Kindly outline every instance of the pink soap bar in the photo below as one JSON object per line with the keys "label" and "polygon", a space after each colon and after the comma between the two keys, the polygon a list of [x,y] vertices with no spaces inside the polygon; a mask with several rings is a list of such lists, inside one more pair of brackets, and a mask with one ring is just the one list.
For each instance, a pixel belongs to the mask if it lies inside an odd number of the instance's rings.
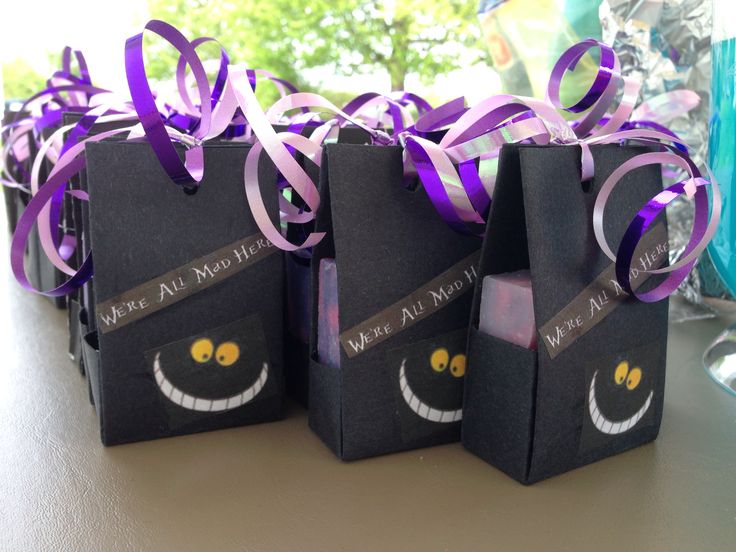
{"label": "pink soap bar", "polygon": [[483,278],[480,313],[479,330],[487,334],[515,344],[528,349],[537,350],[537,334],[534,315],[530,274],[529,269],[515,272],[487,276]]}
{"label": "pink soap bar", "polygon": [[340,354],[338,308],[337,277],[335,259],[321,259],[319,267],[318,294],[317,352],[319,361],[328,366],[337,368],[340,364]]}

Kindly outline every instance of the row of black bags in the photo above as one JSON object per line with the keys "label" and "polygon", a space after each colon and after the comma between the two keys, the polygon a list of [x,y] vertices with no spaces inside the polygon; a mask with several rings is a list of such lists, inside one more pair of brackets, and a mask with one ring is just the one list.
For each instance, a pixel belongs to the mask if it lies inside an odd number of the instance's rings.
{"label": "row of black bags", "polygon": [[[477,331],[480,285],[484,275],[531,269],[535,320],[549,321],[611,264],[596,245],[591,223],[592,207],[600,183],[639,148],[614,145],[593,147],[596,170],[594,182],[581,183],[579,147],[505,146],[502,150],[494,199],[484,240],[457,233],[442,221],[420,185],[404,186],[401,147],[362,145],[359,129],[345,129],[342,143],[326,145],[319,178],[322,206],[315,225],[328,233],[312,256],[310,345],[299,340],[287,323],[285,264],[293,257],[264,242],[246,206],[242,180],[243,162],[250,146],[240,143],[209,143],[205,146],[206,176],[197,193],[189,195],[169,183],[147,143],[110,140],[86,146],[87,170],[74,184],[89,192],[90,203],[69,199],[68,213],[77,231],[79,254],[94,248],[95,276],[70,302],[71,352],[84,364],[105,445],[110,445],[275,420],[282,417],[285,387],[309,409],[309,425],[339,457],[348,460],[462,440],[467,448],[522,482],[532,482],[655,439],[662,413],[667,335],[667,301],[650,304],[627,300],[557,357],[551,358],[546,348],[525,349]],[[324,256],[336,259],[341,330],[356,327],[416,292],[459,265],[468,279],[454,298],[428,316],[352,357],[341,347],[339,368],[320,364],[316,349],[317,265]],[[607,211],[608,236],[619,239],[636,208],[661,189],[657,168],[639,170],[626,179]],[[237,262],[236,250],[257,256],[247,267],[139,319],[143,301],[183,293],[186,270],[201,279],[217,277],[212,271],[226,259]],[[589,404],[592,392],[608,419],[628,418],[648,405],[638,424],[617,435],[598,430]],[[467,353],[467,369],[461,377],[431,368],[431,354],[442,347],[453,356]],[[645,376],[634,393],[615,383],[615,370],[623,360],[641,368]],[[276,185],[263,186],[265,201],[274,221],[278,220]],[[462,420],[433,420],[428,414],[430,409],[462,412]],[[275,182],[276,173],[268,161],[262,163],[260,179]]]}
{"label": "row of black bags", "polygon": [[[244,186],[244,165],[256,141],[212,139],[192,143],[203,149],[204,176],[195,189],[174,185],[156,150],[146,139],[113,137],[84,143],[85,169],[69,180],[70,193],[64,193],[59,232],[74,237],[75,267],[94,251],[94,278],[56,304],[69,306],[70,354],[86,375],[105,446],[279,420],[287,393],[308,408],[309,426],[340,459],[352,460],[461,440],[466,448],[521,482],[530,483],[646,443],[656,438],[662,416],[667,342],[667,301],[640,302],[624,293],[594,233],[594,204],[604,181],[628,160],[650,149],[618,140],[606,145],[504,144],[499,153],[492,201],[483,232],[463,233],[447,224],[422,179],[408,171],[404,140],[378,146],[375,128],[350,126],[342,119],[336,138],[323,146],[320,162],[289,152],[318,185],[319,209],[310,225],[283,224],[282,174],[265,154],[257,165],[259,189],[269,223],[297,242],[308,232],[325,232],[311,251],[283,251],[267,239]],[[533,320],[538,346],[526,348],[479,330],[484,278],[528,270],[534,300],[528,306],[511,304]],[[603,229],[610,243],[619,243],[638,210],[663,189],[659,165],[646,165],[624,176],[607,202]],[[334,274],[332,322],[339,337],[336,355],[327,362],[320,351],[320,274],[328,259]],[[42,255],[39,236],[30,234],[25,268],[35,288],[59,286],[66,278]],[[634,262],[666,262],[667,238],[663,219],[639,246]],[[19,190],[5,195],[11,222],[22,216],[29,199]],[[65,112],[59,124],[72,128],[85,118],[83,109]],[[123,121],[91,125],[85,137],[131,123]],[[504,120],[512,117],[530,108],[512,102]],[[581,160],[592,161],[594,178],[583,178]],[[306,137],[322,122],[298,126]],[[182,158],[187,148],[175,145]]]}

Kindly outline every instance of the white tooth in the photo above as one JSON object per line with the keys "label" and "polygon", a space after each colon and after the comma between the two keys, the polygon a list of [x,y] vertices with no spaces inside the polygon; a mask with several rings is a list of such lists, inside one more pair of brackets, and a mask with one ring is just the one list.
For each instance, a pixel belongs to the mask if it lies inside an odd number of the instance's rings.
{"label": "white tooth", "polygon": [[160,389],[164,395],[168,398],[171,394],[173,392],[174,388],[171,383],[167,380],[164,380],[160,385]]}
{"label": "white tooth", "polygon": [[404,399],[408,406],[410,404],[413,396],[410,389],[408,387],[404,389],[403,394]]}
{"label": "white tooth", "polygon": [[461,421],[462,417],[462,410],[457,410],[455,414],[455,421]]}
{"label": "white tooth", "polygon": [[429,408],[425,403],[421,403],[419,410],[417,413],[420,416],[426,419],[428,415]]}
{"label": "white tooth", "polygon": [[454,420],[453,413],[449,411],[442,411],[441,417],[440,421],[443,423],[447,423],[455,421]]}
{"label": "white tooth", "polygon": [[212,406],[211,410],[214,411],[222,411],[226,409],[227,407],[227,400],[225,399],[220,399],[222,400],[218,400],[212,401]]}
{"label": "white tooth", "polygon": [[169,398],[174,402],[178,404],[181,404],[182,396],[183,398],[183,393],[179,390],[175,388]]}
{"label": "white tooth", "polygon": [[416,412],[418,411],[419,403],[420,402],[416,396],[412,396],[412,401],[411,399],[410,407]]}
{"label": "white tooth", "polygon": [[440,422],[441,420],[442,412],[436,409],[430,407],[427,417],[428,420],[435,422]]}
{"label": "white tooth", "polygon": [[193,409],[194,405],[194,398],[188,394],[184,394],[181,404],[184,408]]}
{"label": "white tooth", "polygon": [[608,433],[611,431],[611,428],[613,424],[609,421],[607,419],[603,425],[603,432]]}
{"label": "white tooth", "polygon": [[636,419],[635,421],[633,417],[623,421],[619,423],[620,427],[618,432],[616,433],[622,433],[626,431],[632,426],[636,424]]}
{"label": "white tooth", "polygon": [[241,399],[241,404],[247,403],[248,402],[252,399],[254,395],[254,390],[252,386],[240,395]]}
{"label": "white tooth", "polygon": [[205,399],[199,398],[195,398],[194,401],[193,409],[199,411],[208,411],[211,406],[211,401]]}

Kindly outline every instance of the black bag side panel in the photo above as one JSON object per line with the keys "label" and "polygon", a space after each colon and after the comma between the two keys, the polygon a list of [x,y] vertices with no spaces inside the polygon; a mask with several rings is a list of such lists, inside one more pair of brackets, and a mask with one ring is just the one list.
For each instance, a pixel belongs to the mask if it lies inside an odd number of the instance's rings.
{"label": "black bag side panel", "polygon": [[91,401],[94,407],[100,429],[100,435],[102,443],[107,443],[106,428],[104,413],[104,403],[102,399],[100,365],[100,359],[98,337],[96,332],[90,332],[83,336],[82,347],[83,360],[89,384],[89,388],[91,396]]}
{"label": "black bag side panel", "polygon": [[17,189],[6,186],[3,186],[3,193],[5,205],[7,223],[10,234],[14,233],[18,220],[17,203],[18,199],[17,197],[19,193]]}
{"label": "black bag side panel", "polygon": [[[630,298],[553,360],[540,340],[533,454],[528,482],[533,482],[650,441],[656,437],[662,413],[666,354],[668,301],[648,304]],[[595,163],[595,180],[589,185],[580,182],[580,147],[517,146],[519,151],[536,322],[539,329],[594,280],[611,262],[601,251],[594,237],[592,221],[593,205],[601,185],[612,171],[634,155],[645,152],[645,147],[592,146]],[[629,222],[643,205],[662,189],[659,166],[651,165],[630,173],[623,179],[610,199],[605,215],[606,236],[615,250]],[[630,397],[641,396],[628,409],[615,407],[616,412],[603,412],[615,420],[629,416],[652,394],[651,406],[636,427],[619,435],[605,435],[593,428],[588,408],[592,379],[595,373],[603,387],[596,386],[599,404],[610,394],[612,403],[626,406]],[[611,384],[613,370],[622,360],[641,367],[644,377],[633,394]]]}
{"label": "black bag side panel", "polygon": [[537,353],[483,333],[472,326],[470,330],[469,357],[473,364],[466,376],[462,431],[464,447],[521,482],[526,482],[529,465],[534,427],[534,399],[536,391],[537,363]]}
{"label": "black bag side panel", "polygon": [[[275,420],[281,417],[283,394],[283,258],[278,251],[209,288],[115,331],[99,334],[100,396],[98,406],[103,418],[103,442],[113,444]],[[188,195],[168,179],[147,142],[104,141],[87,145],[87,183],[90,195],[89,210],[89,234],[96,264],[93,291],[96,305],[222,247],[259,232],[245,199],[242,172],[248,148],[242,144],[217,143],[205,145],[205,178],[195,195]],[[253,401],[239,408],[215,413],[202,413],[182,408],[165,397],[155,382],[150,355],[172,344],[219,329],[246,318],[256,332],[248,335],[263,335],[270,368],[266,384]],[[273,166],[264,160],[260,168],[263,198],[274,222],[278,222],[277,193]],[[240,363],[252,363],[257,370],[261,364],[259,341],[241,346]]]}
{"label": "black bag side panel", "polygon": [[326,232],[325,237],[314,247],[311,265],[311,296],[310,357],[308,393],[309,412],[308,419],[310,427],[336,455],[342,457],[343,446],[342,431],[342,372],[340,368],[333,368],[320,363],[317,355],[318,285],[319,266],[321,258],[335,258],[335,253],[329,180],[329,148],[324,148],[319,179],[320,206],[315,223],[315,231]]}
{"label": "black bag side panel", "polygon": [[[284,329],[286,349],[285,354],[285,371],[286,389],[289,396],[306,408],[308,406],[310,358],[309,351],[309,335],[305,341],[296,329],[302,321],[298,317],[301,302],[307,301],[307,312],[311,314],[311,259],[287,251],[284,255],[285,269],[285,324]],[[294,243],[302,242],[310,232],[314,231],[314,223],[301,225],[291,224],[287,225],[287,238]],[[306,160],[301,153],[296,157],[313,182],[319,182],[320,170],[315,164]],[[294,197],[291,202],[301,207],[305,205],[301,198]],[[307,287],[307,297],[301,294]],[[311,327],[311,322],[306,330],[308,334]],[[301,281],[306,278],[306,285]],[[293,307],[293,314],[288,311]]]}
{"label": "black bag side panel", "polygon": [[537,353],[487,335],[478,330],[483,276],[529,269],[529,262],[522,188],[521,184],[518,149],[503,148],[500,154],[498,172],[490,214],[483,243],[473,303],[463,409],[462,440],[466,448],[519,481],[525,481],[531,456],[537,372]]}

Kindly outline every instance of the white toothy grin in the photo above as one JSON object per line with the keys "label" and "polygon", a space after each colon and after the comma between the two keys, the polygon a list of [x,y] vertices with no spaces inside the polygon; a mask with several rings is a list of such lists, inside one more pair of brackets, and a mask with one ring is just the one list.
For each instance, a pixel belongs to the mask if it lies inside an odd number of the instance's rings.
{"label": "white toothy grin", "polygon": [[425,419],[433,422],[442,423],[448,423],[457,422],[462,419],[462,409],[452,410],[442,410],[431,407],[418,398],[411,389],[408,383],[405,372],[405,367],[406,359],[404,359],[401,365],[399,377],[400,385],[403,397],[406,403],[416,414]]}
{"label": "white toothy grin", "polygon": [[623,433],[631,429],[637,424],[647,411],[651,403],[653,396],[653,391],[650,392],[645,402],[639,410],[631,417],[622,421],[615,422],[609,419],[602,414],[598,407],[595,395],[595,384],[598,371],[596,371],[593,376],[590,386],[589,395],[589,411],[591,419],[598,430],[603,433],[611,435],[615,435]]}
{"label": "white toothy grin", "polygon": [[212,400],[193,396],[182,391],[173,385],[165,376],[160,365],[160,352],[156,354],[153,368],[156,381],[160,390],[169,400],[186,409],[204,412],[219,412],[237,408],[251,401],[261,392],[268,378],[268,364],[264,362],[263,367],[257,380],[245,391],[227,398]]}

